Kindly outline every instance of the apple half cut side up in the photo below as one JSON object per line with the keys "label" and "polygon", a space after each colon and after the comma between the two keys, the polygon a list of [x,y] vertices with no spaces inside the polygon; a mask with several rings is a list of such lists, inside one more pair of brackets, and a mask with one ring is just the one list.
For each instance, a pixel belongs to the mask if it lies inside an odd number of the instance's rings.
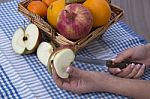
{"label": "apple half cut side up", "polygon": [[69,67],[74,60],[75,56],[74,52],[72,52],[74,51],[68,48],[63,48],[65,49],[62,49],[57,52],[56,51],[56,55],[55,53],[52,57],[51,63],[52,61],[51,65],[52,63],[51,67],[52,66],[51,68],[55,68],[55,70],[58,76],[61,78],[65,79],[69,77],[69,75],[66,71],[67,67]]}
{"label": "apple half cut side up", "polygon": [[34,52],[38,46],[41,40],[41,33],[40,35],[39,30],[37,26],[33,24],[29,24],[26,29],[25,31],[21,28],[17,29],[14,34],[12,40],[12,47],[15,52],[19,54],[28,54]]}
{"label": "apple half cut side up", "polygon": [[41,62],[43,64],[47,67],[48,67],[48,63],[50,56],[52,53],[54,49],[52,45],[50,43],[46,42],[41,42],[39,45],[38,49],[37,47],[37,56],[38,58]]}

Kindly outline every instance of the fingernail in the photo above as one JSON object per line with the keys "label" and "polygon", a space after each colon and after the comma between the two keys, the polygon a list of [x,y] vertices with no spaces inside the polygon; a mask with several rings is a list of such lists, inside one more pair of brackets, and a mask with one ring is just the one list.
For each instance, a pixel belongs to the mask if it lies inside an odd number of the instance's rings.
{"label": "fingernail", "polygon": [[67,67],[66,70],[67,73],[71,72],[70,71],[70,67]]}
{"label": "fingernail", "polygon": [[136,64],[133,63],[130,65],[134,66]]}
{"label": "fingernail", "polygon": [[146,67],[144,63],[141,68],[144,69],[146,69],[144,68]]}
{"label": "fingernail", "polygon": [[142,66],[139,64],[137,64],[136,67],[138,69]]}
{"label": "fingernail", "polygon": [[136,66],[135,65],[133,62],[130,66],[131,70],[132,69]]}
{"label": "fingernail", "polygon": [[115,61],[115,58],[112,58],[114,59],[110,59],[113,61]]}
{"label": "fingernail", "polygon": [[116,69],[117,72],[121,72],[121,69],[119,68]]}

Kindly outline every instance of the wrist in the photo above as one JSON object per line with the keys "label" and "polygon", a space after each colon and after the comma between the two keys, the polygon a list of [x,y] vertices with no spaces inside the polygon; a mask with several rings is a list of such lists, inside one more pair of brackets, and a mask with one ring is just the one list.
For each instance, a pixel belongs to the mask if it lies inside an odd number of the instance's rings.
{"label": "wrist", "polygon": [[[150,44],[145,45],[146,47],[146,51],[148,52],[150,49]],[[150,53],[150,52],[149,51],[149,53]]]}
{"label": "wrist", "polygon": [[146,66],[148,69],[150,66],[150,62],[149,64],[150,58],[150,43],[146,45],[145,44],[146,50],[146,56],[145,56],[147,60],[145,61],[147,61]]}
{"label": "wrist", "polygon": [[[126,81],[126,79],[117,77],[109,74],[105,74],[102,80],[101,81],[103,82],[99,83],[103,85],[101,85],[102,87],[102,88],[98,90],[105,92],[115,93],[122,94],[122,92],[124,92],[126,90],[127,84],[124,84],[124,81]],[[98,88],[100,88],[99,86]]]}
{"label": "wrist", "polygon": [[111,85],[111,80],[113,76],[109,74],[105,73],[98,72],[95,77],[93,81],[94,81],[94,88],[96,92],[107,92],[110,90],[107,90],[111,88],[109,88],[112,84]]}

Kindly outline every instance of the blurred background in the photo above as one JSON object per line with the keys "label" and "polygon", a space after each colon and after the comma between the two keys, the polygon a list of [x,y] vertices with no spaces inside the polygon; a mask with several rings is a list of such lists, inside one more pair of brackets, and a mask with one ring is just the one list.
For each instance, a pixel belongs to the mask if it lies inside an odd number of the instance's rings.
{"label": "blurred background", "polygon": [[143,36],[144,36],[144,38],[150,42],[150,18],[149,20],[150,16],[150,0],[111,0],[113,5],[114,4],[115,4],[119,6],[124,9],[124,18],[123,20],[135,31]]}

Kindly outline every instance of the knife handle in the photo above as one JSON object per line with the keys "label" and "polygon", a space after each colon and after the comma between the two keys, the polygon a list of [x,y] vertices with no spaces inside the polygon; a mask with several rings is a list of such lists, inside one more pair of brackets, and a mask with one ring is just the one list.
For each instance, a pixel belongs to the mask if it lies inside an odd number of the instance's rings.
{"label": "knife handle", "polygon": [[144,65],[142,63],[130,61],[128,60],[123,61],[120,63],[115,63],[111,60],[107,60],[106,62],[106,66],[110,68],[118,68],[122,69],[127,67],[128,65],[134,63],[132,64],[138,65],[136,64]]}

